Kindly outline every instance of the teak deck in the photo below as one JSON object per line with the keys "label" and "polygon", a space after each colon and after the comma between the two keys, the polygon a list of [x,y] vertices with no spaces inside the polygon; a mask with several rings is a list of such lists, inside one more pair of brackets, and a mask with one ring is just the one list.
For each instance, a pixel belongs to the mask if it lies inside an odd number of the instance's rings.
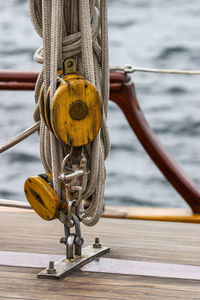
{"label": "teak deck", "polygon": [[[133,276],[76,271],[67,278],[57,281],[36,279],[36,275],[41,269],[0,266],[0,299],[75,299],[149,299],[200,299],[200,281],[191,280],[171,279],[140,276]],[[169,223],[161,222],[139,221],[114,219],[102,219],[96,227],[92,228],[83,227],[83,231],[86,245],[92,243],[95,236],[99,236],[103,244],[111,247],[111,252],[106,257],[129,260],[184,264],[200,266],[200,249],[199,228],[198,224]],[[56,254],[65,254],[65,247],[59,243],[59,239],[63,236],[63,226],[59,221],[47,222],[42,220],[33,212],[29,210],[23,210],[8,208],[0,208],[0,251],[9,251]]]}

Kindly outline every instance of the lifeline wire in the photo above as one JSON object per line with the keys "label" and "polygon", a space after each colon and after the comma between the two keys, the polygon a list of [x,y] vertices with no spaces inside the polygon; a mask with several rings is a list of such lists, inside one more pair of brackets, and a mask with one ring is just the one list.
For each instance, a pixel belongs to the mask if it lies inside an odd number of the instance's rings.
{"label": "lifeline wire", "polygon": [[152,73],[166,74],[189,75],[200,75],[200,70],[185,70],[167,69],[157,69],[147,68],[135,67],[131,65],[127,65],[123,66],[112,66],[110,67],[110,71],[121,71],[127,73],[141,72]]}

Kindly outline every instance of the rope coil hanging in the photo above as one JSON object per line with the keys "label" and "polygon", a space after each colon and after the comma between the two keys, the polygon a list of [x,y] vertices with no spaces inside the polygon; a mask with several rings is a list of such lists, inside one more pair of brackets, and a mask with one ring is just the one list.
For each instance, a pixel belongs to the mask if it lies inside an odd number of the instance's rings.
{"label": "rope coil hanging", "polygon": [[[84,184],[83,199],[92,198],[90,207],[86,210],[82,221],[85,225],[92,226],[97,223],[101,215],[103,208],[104,195],[105,173],[104,161],[108,155],[110,146],[106,120],[108,108],[109,88],[108,42],[107,21],[107,0],[87,0],[83,1],[73,0],[30,0],[30,8],[31,18],[36,31],[43,39],[43,47],[37,50],[34,57],[36,62],[43,64],[43,68],[36,83],[35,94],[36,107],[34,113],[34,118],[37,123],[40,119],[38,100],[41,87],[44,82],[44,97],[50,85],[50,104],[56,90],[57,80],[57,71],[62,68],[62,61],[67,58],[73,58],[77,63],[78,72],[84,75],[89,81],[95,85],[103,100],[103,120],[101,130],[93,142],[85,146],[84,150],[87,155],[89,174],[87,180],[87,184]],[[60,197],[61,193],[60,184],[58,178],[61,164],[65,156],[70,152],[70,148],[62,144],[46,126],[41,118],[40,129],[40,155],[45,171],[53,173],[53,179],[54,189]]]}

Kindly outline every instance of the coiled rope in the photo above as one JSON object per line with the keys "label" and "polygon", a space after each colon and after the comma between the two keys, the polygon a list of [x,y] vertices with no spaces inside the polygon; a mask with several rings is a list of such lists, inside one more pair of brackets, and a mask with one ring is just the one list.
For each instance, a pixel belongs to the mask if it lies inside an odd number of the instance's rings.
{"label": "coiled rope", "polygon": [[[51,91],[50,96],[50,103],[56,90],[57,78],[57,70],[61,68],[63,59],[72,58],[76,60],[79,72],[82,74],[95,85],[102,97],[104,110],[102,126],[101,131],[92,143],[86,146],[84,150],[87,155],[90,172],[83,194],[83,200],[92,196],[91,206],[85,211],[85,215],[83,222],[85,225],[92,226],[98,222],[103,210],[104,195],[105,173],[104,161],[108,155],[110,146],[108,132],[106,122],[108,108],[109,88],[108,42],[107,5],[107,0],[86,0],[82,1],[74,0],[30,0],[30,10],[32,22],[36,31],[43,39],[43,47],[37,50],[34,56],[35,61],[43,64],[43,69],[39,76],[36,84],[35,93],[36,108],[34,112],[34,118],[37,123],[40,119],[38,99],[41,86],[44,81],[44,97],[49,86]],[[53,177],[54,189],[60,197],[61,194],[60,185],[58,178],[61,163],[65,155],[69,153],[69,147],[62,145],[45,125],[41,118],[40,129],[40,152],[41,160],[46,172],[53,172]]]}

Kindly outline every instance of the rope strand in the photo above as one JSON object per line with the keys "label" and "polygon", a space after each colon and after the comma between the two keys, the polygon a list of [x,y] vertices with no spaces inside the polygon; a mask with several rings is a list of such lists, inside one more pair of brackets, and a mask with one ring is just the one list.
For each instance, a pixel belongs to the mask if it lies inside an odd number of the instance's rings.
{"label": "rope strand", "polygon": [[6,142],[1,145],[0,146],[0,153],[2,153],[6,151],[12,147],[16,145],[34,133],[39,130],[40,126],[40,121],[38,121],[38,122],[28,128],[24,131],[19,134],[15,137],[14,137],[10,140]]}

